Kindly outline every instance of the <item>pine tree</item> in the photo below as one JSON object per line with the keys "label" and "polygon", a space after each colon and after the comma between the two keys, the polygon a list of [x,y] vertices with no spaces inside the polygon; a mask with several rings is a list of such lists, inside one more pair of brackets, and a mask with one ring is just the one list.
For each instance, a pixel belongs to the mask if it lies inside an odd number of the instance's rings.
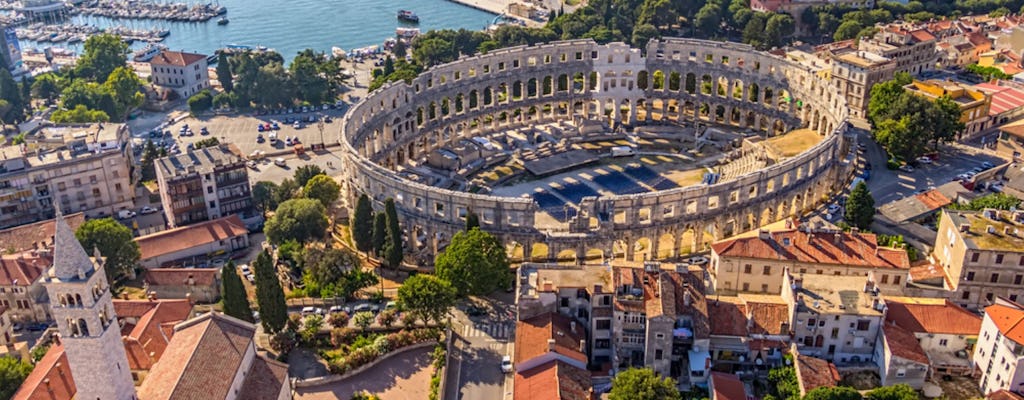
{"label": "pine tree", "polygon": [[225,92],[229,92],[233,91],[233,77],[231,71],[230,64],[226,53],[221,52],[218,57],[218,63],[216,69],[218,80]]}
{"label": "pine tree", "polygon": [[238,274],[234,262],[228,262],[222,269],[222,292],[223,310],[224,314],[249,322],[254,322],[253,314],[248,301],[244,286]]}
{"label": "pine tree", "polygon": [[847,223],[860,229],[868,229],[872,222],[875,211],[874,200],[867,187],[866,182],[860,181],[851,192],[846,203],[846,208],[844,216]]}
{"label": "pine tree", "polygon": [[358,198],[351,224],[351,230],[352,236],[358,250],[363,251],[370,251],[373,247],[373,241],[374,237],[373,233],[373,212],[369,197],[365,194],[361,194]]}
{"label": "pine tree", "polygon": [[395,203],[393,198],[388,198],[385,202],[385,213],[387,229],[387,235],[384,250],[386,263],[392,268],[397,269],[400,265],[403,258],[403,247],[402,234],[397,214]]}
{"label": "pine tree", "polygon": [[32,109],[31,102],[32,97],[31,92],[32,81],[29,80],[29,75],[27,74],[22,77],[21,84],[21,98],[24,104],[25,114],[31,113]]}
{"label": "pine tree", "polygon": [[376,254],[380,255],[386,242],[387,234],[387,223],[385,213],[376,213],[374,216],[372,244],[372,249]]}
{"label": "pine tree", "polygon": [[257,257],[253,264],[256,278],[256,295],[262,323],[264,329],[271,333],[278,333],[284,328],[288,318],[286,304],[283,291],[280,285],[271,257],[267,252],[263,251]]}

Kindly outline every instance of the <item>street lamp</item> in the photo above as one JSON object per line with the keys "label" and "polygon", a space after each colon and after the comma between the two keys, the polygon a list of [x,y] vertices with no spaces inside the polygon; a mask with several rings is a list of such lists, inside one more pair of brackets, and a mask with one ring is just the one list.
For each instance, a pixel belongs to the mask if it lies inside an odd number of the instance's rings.
{"label": "street lamp", "polygon": [[324,120],[322,116],[318,119],[317,126],[318,130],[319,130],[321,141],[321,146],[325,147],[325,143],[323,134],[324,130]]}

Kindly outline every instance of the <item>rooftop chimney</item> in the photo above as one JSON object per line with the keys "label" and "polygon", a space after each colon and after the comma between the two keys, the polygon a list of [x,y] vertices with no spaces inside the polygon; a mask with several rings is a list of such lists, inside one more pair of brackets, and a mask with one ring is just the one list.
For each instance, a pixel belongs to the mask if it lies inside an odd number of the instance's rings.
{"label": "rooftop chimney", "polygon": [[970,230],[970,224],[966,223],[963,223],[959,225],[959,231],[965,233],[969,232]]}
{"label": "rooftop chimney", "polygon": [[837,233],[834,234],[834,243],[838,245],[839,244],[842,242],[842,234],[837,232]]}
{"label": "rooftop chimney", "polygon": [[771,236],[769,231],[765,229],[760,229],[758,235],[759,239],[764,240],[769,240]]}
{"label": "rooftop chimney", "polygon": [[570,322],[570,331],[575,334],[576,332],[576,328],[577,322],[574,320]]}
{"label": "rooftop chimney", "polygon": [[555,349],[555,344],[556,342],[554,338],[551,338],[547,340],[548,348],[549,351],[554,351]]}
{"label": "rooftop chimney", "polygon": [[992,225],[987,225],[986,230],[987,233],[992,234],[996,233],[996,230],[994,226]]}
{"label": "rooftop chimney", "polygon": [[586,353],[586,340],[584,339],[580,339],[579,344],[579,351],[583,353]]}

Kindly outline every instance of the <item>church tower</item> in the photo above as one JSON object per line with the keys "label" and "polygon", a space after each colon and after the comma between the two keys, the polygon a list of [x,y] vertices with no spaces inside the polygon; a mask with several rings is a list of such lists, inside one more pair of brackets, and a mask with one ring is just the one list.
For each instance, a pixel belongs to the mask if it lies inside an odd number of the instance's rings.
{"label": "church tower", "polygon": [[113,310],[112,297],[103,267],[103,260],[96,250],[94,258],[90,258],[59,211],[55,220],[54,255],[53,265],[43,279],[49,296],[52,314],[57,323],[77,391],[75,398],[85,400],[133,400],[137,398],[119,327]]}

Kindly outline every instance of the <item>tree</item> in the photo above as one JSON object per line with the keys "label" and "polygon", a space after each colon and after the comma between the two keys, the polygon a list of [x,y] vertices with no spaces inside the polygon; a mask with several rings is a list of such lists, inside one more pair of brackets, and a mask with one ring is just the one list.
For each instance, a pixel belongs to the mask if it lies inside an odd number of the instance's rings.
{"label": "tree", "polygon": [[353,320],[354,324],[362,330],[366,330],[372,323],[374,319],[374,314],[368,311],[362,311],[364,312],[359,312],[354,315]]}
{"label": "tree", "polygon": [[194,114],[198,114],[212,109],[213,105],[213,99],[209,90],[203,90],[190,97],[187,102],[191,113]]}
{"label": "tree", "polygon": [[781,46],[785,44],[783,39],[793,34],[795,30],[795,21],[791,15],[783,13],[777,13],[771,15],[766,22],[765,33],[766,40],[770,46],[775,47]]}
{"label": "tree", "polygon": [[233,78],[228,57],[226,52],[220,52],[218,56],[218,61],[216,69],[217,78],[225,92],[230,92],[234,89]]}
{"label": "tree", "polygon": [[294,88],[290,80],[288,73],[280,63],[270,63],[259,68],[256,76],[255,87],[252,98],[256,104],[266,107],[280,107],[291,103],[294,98]]}
{"label": "tree", "polygon": [[863,398],[858,391],[849,387],[818,387],[806,393],[802,400],[860,400]]}
{"label": "tree", "polygon": [[321,73],[318,67],[320,63],[319,61],[327,58],[321,53],[316,53],[310,48],[299,53],[292,61],[289,67],[291,75],[291,83],[295,90],[295,95],[301,100],[316,105],[322,103],[326,97],[329,87],[328,79]]}
{"label": "tree", "polygon": [[243,283],[237,272],[233,261],[229,261],[222,269],[222,291],[223,313],[229,316],[249,322],[254,322],[253,315]]}
{"label": "tree", "polygon": [[115,283],[115,279],[135,268],[141,255],[138,244],[134,241],[131,230],[124,225],[119,223],[112,218],[91,219],[82,224],[76,232],[76,237],[84,248],[88,251],[97,248],[105,260],[104,265],[108,281]]}
{"label": "tree", "polygon": [[252,194],[253,200],[256,206],[264,215],[269,211],[276,208],[277,204],[273,195],[277,187],[275,183],[268,181],[258,181],[252,187]]}
{"label": "tree", "polygon": [[293,177],[296,184],[301,187],[305,186],[309,180],[318,175],[325,175],[325,171],[322,170],[319,166],[310,164],[298,167],[295,172]]}
{"label": "tree", "polygon": [[51,103],[58,98],[62,90],[59,78],[55,73],[45,73],[36,77],[31,86],[31,92],[34,97],[45,100],[49,103]]}
{"label": "tree", "polygon": [[255,273],[256,295],[262,326],[270,333],[280,332],[284,327],[288,318],[284,293],[277,275],[271,255],[262,250],[253,263],[253,268]]}
{"label": "tree", "polygon": [[925,127],[937,150],[939,143],[952,141],[958,134],[964,130],[965,125],[961,120],[962,113],[957,103],[948,95],[943,95],[934,101],[928,109],[926,119],[929,123]]}
{"label": "tree", "polygon": [[385,214],[383,212],[374,214],[373,233],[371,247],[374,252],[379,255],[382,251],[386,242],[387,234],[387,222]]}
{"label": "tree", "polygon": [[27,376],[31,373],[33,366],[25,361],[19,360],[13,357],[5,356],[0,358],[0,399],[11,399]]}
{"label": "tree", "polygon": [[465,230],[468,231],[472,230],[474,228],[479,228],[480,226],[479,217],[475,212],[469,211],[466,216],[465,226]]}
{"label": "tree", "polygon": [[844,218],[851,225],[865,230],[869,228],[873,219],[875,212],[874,200],[869,191],[865,182],[860,180],[851,192],[847,200]]}
{"label": "tree", "polygon": [[51,114],[51,120],[56,123],[79,123],[102,122],[106,122],[110,120],[110,118],[106,112],[99,110],[93,110],[89,109],[84,105],[79,104],[70,110],[58,110]]}
{"label": "tree", "polygon": [[365,194],[361,194],[358,198],[351,222],[351,233],[357,249],[364,252],[370,251],[373,247],[373,212],[369,197]]}
{"label": "tree", "polygon": [[[143,82],[136,74],[133,69],[126,67],[117,67],[111,73],[103,85],[106,90],[112,95],[115,104],[117,116],[121,119],[127,116],[130,110],[141,105],[144,101],[144,96],[141,90],[143,86]],[[208,91],[205,92],[209,95]]]}
{"label": "tree", "polygon": [[617,374],[612,381],[612,386],[609,396],[610,400],[678,400],[682,399],[675,380],[669,377],[663,378],[658,377],[651,368],[630,368]]}
{"label": "tree", "polygon": [[908,73],[897,73],[893,79],[888,81],[876,84],[871,88],[868,107],[868,119],[874,127],[881,121],[890,118],[895,114],[892,114],[892,108],[899,98],[904,95],[905,90],[902,88],[913,80]]}
{"label": "tree", "polygon": [[[358,392],[353,394],[350,400],[381,400],[377,395],[372,394],[365,390]],[[398,42],[401,43],[401,41]]]}
{"label": "tree", "polygon": [[658,38],[660,37],[660,33],[656,27],[650,24],[642,24],[644,25],[639,25],[633,30],[631,43],[634,47],[643,48],[647,44],[649,40]]}
{"label": "tree", "polygon": [[7,123],[16,123],[23,120],[25,113],[25,105],[29,99],[23,99],[17,83],[9,71],[3,68],[0,72],[0,100],[7,101],[7,107],[0,109],[0,121]]}
{"label": "tree", "polygon": [[374,274],[362,270],[362,261],[352,250],[344,249],[310,247],[302,256],[302,266],[304,270],[303,281],[306,285],[307,295],[325,297],[339,297],[348,298],[354,295],[360,289],[371,286],[379,282]]}
{"label": "tree", "polygon": [[100,83],[104,82],[117,67],[127,67],[126,62],[130,47],[120,37],[110,34],[100,34],[91,36],[86,40],[83,46],[83,54],[79,59],[74,70],[74,77],[85,78]]}
{"label": "tree", "polygon": [[839,41],[856,38],[857,34],[863,29],[863,25],[858,22],[854,20],[847,20],[840,24],[834,33],[833,38],[835,41]]}
{"label": "tree", "polygon": [[390,329],[394,323],[397,319],[397,311],[394,309],[385,309],[379,313],[377,318],[378,324],[386,328]]}
{"label": "tree", "polygon": [[908,385],[904,384],[899,384],[895,385],[879,387],[867,393],[866,399],[871,400],[917,400],[919,397],[916,391]]}
{"label": "tree", "polygon": [[488,294],[496,289],[506,287],[511,277],[506,252],[499,240],[492,235],[477,228],[466,232],[459,232],[452,239],[448,247],[435,258],[435,269],[437,276],[451,283],[456,289],[459,296]]}
{"label": "tree", "polygon": [[1011,195],[1000,193],[993,193],[976,198],[965,205],[954,203],[948,208],[956,209],[980,211],[988,208],[992,208],[1002,210],[1008,210],[1012,208],[1017,208],[1022,201]]}
{"label": "tree", "polygon": [[308,199],[293,199],[284,202],[279,205],[274,216],[265,223],[265,234],[272,244],[280,244],[287,240],[295,240],[302,243],[325,238],[328,222],[323,205],[318,200]]}
{"label": "tree", "polygon": [[274,203],[278,205],[296,197],[302,186],[298,185],[293,179],[287,178],[277,184],[276,189],[273,194]]}
{"label": "tree", "polygon": [[404,310],[425,322],[434,321],[439,323],[455,304],[456,298],[456,292],[450,283],[435,276],[421,274],[417,274],[405,280],[398,290],[398,303]]}
{"label": "tree", "polygon": [[219,109],[232,108],[237,102],[237,97],[234,93],[226,92],[222,92],[217,94],[213,97],[213,104],[214,108]]}
{"label": "tree", "polygon": [[[770,369],[768,375],[768,386],[773,398],[781,400],[800,400],[800,389],[794,366],[788,366],[782,366]],[[787,360],[792,363],[792,356],[786,355]]]}
{"label": "tree", "polygon": [[403,247],[402,234],[397,214],[396,206],[393,198],[388,198],[385,202],[385,212],[387,231],[386,239],[383,247],[384,259],[387,265],[392,268],[397,269],[400,265],[403,258]]}
{"label": "tree", "polygon": [[340,185],[332,178],[326,175],[317,175],[307,182],[303,190],[303,194],[306,198],[318,200],[325,208],[329,207],[340,197]]}
{"label": "tree", "polygon": [[323,317],[317,314],[313,314],[304,318],[302,331],[300,332],[300,336],[304,342],[312,344],[314,340],[322,327],[324,323]]}

